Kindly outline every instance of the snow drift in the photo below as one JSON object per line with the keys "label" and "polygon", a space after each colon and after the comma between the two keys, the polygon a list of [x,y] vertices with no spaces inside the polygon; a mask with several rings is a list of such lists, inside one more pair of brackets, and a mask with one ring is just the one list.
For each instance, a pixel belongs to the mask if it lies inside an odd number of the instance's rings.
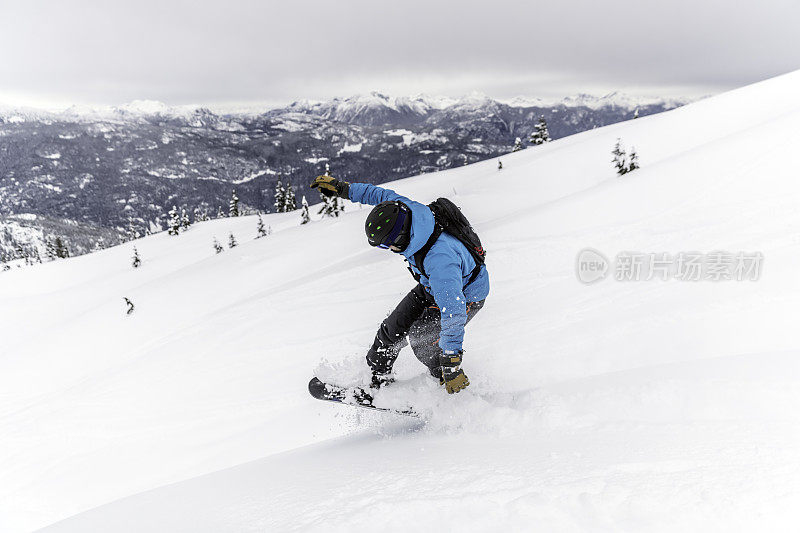
{"label": "snow drift", "polygon": [[[800,377],[800,343],[796,331],[800,293],[800,228],[799,73],[793,73],[664,113],[588,132],[503,157],[503,170],[492,160],[454,170],[401,180],[387,186],[422,202],[447,195],[462,207],[484,240],[493,288],[485,308],[467,328],[464,366],[473,385],[456,396],[446,396],[407,351],[400,355],[394,400],[412,402],[428,413],[425,422],[316,402],[305,391],[313,371],[356,381],[364,370],[361,360],[379,322],[413,284],[398,257],[366,246],[361,228],[367,209],[349,205],[346,216],[300,226],[297,212],[264,217],[275,233],[259,240],[251,217],[199,223],[177,238],[162,234],[86,256],[0,274],[0,318],[3,330],[0,363],[0,520],[1,530],[116,531],[442,530],[700,530],[787,529],[800,518]],[[617,281],[611,278],[587,287],[575,278],[575,257],[586,246],[614,257],[618,252],[746,251],[763,253],[763,270],[758,281]],[[638,151],[643,168],[620,178],[613,173],[610,152],[618,137]],[[214,236],[223,242],[232,231],[241,244],[216,256],[211,248]],[[129,266],[134,243],[145,263],[137,270]],[[123,296],[137,304],[134,314],[126,317]],[[513,188],[520,194],[508,198],[496,192]]]}

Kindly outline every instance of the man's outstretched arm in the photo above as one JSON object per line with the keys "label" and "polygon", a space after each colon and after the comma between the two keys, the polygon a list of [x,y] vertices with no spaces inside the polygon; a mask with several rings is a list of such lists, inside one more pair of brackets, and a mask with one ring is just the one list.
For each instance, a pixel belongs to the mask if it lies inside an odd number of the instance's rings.
{"label": "man's outstretched arm", "polygon": [[365,204],[374,205],[380,204],[381,202],[398,200],[407,203],[411,201],[407,198],[402,196],[391,190],[365,183],[351,183],[328,176],[318,176],[311,185],[311,188],[318,188],[321,194],[331,197],[336,196],[356,202]]}

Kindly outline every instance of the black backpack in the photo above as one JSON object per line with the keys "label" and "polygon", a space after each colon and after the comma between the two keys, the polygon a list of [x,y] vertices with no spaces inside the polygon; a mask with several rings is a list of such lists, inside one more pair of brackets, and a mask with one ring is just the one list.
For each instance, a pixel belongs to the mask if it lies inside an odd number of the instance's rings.
{"label": "black backpack", "polygon": [[[479,274],[482,266],[485,262],[486,252],[482,246],[480,239],[458,206],[446,198],[439,198],[428,205],[435,218],[434,230],[431,236],[423,247],[413,255],[415,264],[420,272],[427,277],[423,264],[425,256],[443,231],[456,238],[465,246],[472,256],[476,265],[466,286],[473,282]],[[408,267],[415,279],[419,281],[420,276],[415,273]]]}

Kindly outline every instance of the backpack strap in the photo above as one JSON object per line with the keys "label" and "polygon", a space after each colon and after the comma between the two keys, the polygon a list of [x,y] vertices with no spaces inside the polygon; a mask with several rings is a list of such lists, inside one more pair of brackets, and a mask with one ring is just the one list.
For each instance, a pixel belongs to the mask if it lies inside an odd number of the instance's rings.
{"label": "backpack strap", "polygon": [[477,279],[478,275],[479,275],[481,270],[482,264],[476,261],[476,265],[471,274],[470,278],[466,284],[464,285],[464,289]]}
{"label": "backpack strap", "polygon": [[[424,246],[413,255],[415,264],[421,275],[428,277],[423,266],[424,259],[428,252],[442,233],[444,232],[443,227],[436,222],[433,233]],[[482,263],[476,260],[476,264],[467,283],[464,285],[464,289],[477,279],[481,271]],[[415,280],[419,283],[420,275],[415,273],[410,266],[408,268]]]}
{"label": "backpack strap", "polygon": [[413,255],[414,261],[417,268],[423,276],[428,277],[423,266],[424,259],[430,249],[442,233],[444,228],[436,222],[434,229],[430,237],[423,247]]}

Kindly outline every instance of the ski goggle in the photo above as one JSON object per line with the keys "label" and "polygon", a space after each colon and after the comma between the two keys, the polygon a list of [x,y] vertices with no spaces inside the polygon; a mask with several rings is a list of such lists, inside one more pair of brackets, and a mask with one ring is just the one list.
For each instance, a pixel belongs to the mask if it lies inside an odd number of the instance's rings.
{"label": "ski goggle", "polygon": [[378,247],[385,249],[389,249],[396,241],[402,231],[408,212],[408,208],[403,204],[399,202],[399,213],[392,229],[382,242],[378,244]]}

